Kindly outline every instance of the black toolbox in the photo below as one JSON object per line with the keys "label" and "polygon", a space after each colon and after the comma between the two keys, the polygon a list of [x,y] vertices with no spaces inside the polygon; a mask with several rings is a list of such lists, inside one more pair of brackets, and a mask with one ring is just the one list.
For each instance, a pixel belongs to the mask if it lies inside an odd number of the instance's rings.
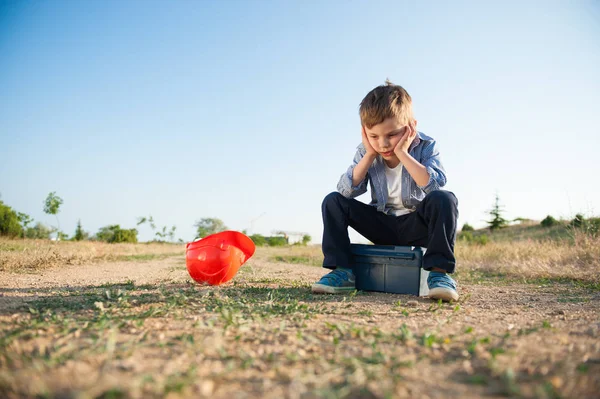
{"label": "black toolbox", "polygon": [[418,296],[428,296],[427,277],[429,272],[422,269],[423,250],[419,247],[351,244],[351,249],[354,273],[356,278],[356,286],[357,290],[374,291],[402,294],[410,294]]}

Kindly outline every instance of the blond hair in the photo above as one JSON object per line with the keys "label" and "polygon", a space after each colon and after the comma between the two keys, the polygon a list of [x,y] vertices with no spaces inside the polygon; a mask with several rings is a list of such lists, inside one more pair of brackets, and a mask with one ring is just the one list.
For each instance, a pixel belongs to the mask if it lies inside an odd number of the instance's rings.
{"label": "blond hair", "polygon": [[386,78],[385,84],[377,87],[370,91],[360,103],[359,113],[362,125],[366,126],[369,129],[378,124],[391,117],[397,118],[402,124],[408,124],[414,120],[411,97],[403,87],[394,84]]}

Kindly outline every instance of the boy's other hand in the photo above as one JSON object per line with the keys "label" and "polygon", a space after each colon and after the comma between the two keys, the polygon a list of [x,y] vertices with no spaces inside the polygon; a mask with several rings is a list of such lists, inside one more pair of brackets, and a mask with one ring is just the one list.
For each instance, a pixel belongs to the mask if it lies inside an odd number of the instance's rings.
{"label": "boy's other hand", "polygon": [[414,140],[416,136],[417,131],[416,130],[416,126],[414,122],[410,122],[407,126],[403,135],[399,141],[394,149],[394,153],[398,156],[403,153],[408,153],[411,144]]}
{"label": "boy's other hand", "polygon": [[371,145],[366,134],[366,132],[364,126],[365,125],[361,125],[362,142],[364,147],[366,151],[366,155],[376,156],[378,154],[375,150]]}

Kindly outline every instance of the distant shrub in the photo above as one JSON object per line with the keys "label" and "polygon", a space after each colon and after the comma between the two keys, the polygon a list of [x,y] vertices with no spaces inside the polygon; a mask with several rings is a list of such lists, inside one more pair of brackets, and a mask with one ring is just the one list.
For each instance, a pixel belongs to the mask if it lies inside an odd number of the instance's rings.
{"label": "distant shrub", "polygon": [[473,241],[473,235],[471,231],[467,230],[467,231],[464,230],[460,232],[458,236],[458,239],[469,243]]}
{"label": "distant shrub", "polygon": [[203,218],[196,222],[194,226],[198,229],[197,230],[196,237],[203,238],[210,235],[227,230],[227,228],[222,220],[215,218]]}
{"label": "distant shrub", "polygon": [[75,233],[72,239],[72,240],[77,241],[85,240],[89,238],[89,234],[85,231],[83,229],[81,224],[81,220],[78,220],[78,222]]}
{"label": "distant shrub", "polygon": [[282,236],[273,236],[271,237],[266,237],[267,244],[270,246],[284,246],[288,244],[288,242],[286,238]]}
{"label": "distant shrub", "polygon": [[540,222],[541,226],[546,227],[551,227],[559,223],[558,222],[558,221],[550,215],[549,215]]}
{"label": "distant shrub", "polygon": [[120,229],[116,231],[115,232],[114,241],[111,242],[118,243],[138,243],[137,236],[138,233],[136,229]]}
{"label": "distant shrub", "polygon": [[584,219],[576,224],[572,225],[587,234],[593,237],[598,237],[600,230],[600,218],[592,218]]}
{"label": "distant shrub", "polygon": [[307,235],[303,235],[302,240],[302,245],[307,245],[312,239],[312,237],[310,235],[306,234]]}
{"label": "distant shrub", "polygon": [[68,234],[65,233],[61,231],[57,231],[57,240],[68,240]]}
{"label": "distant shrub", "polygon": [[0,201],[0,236],[17,237],[22,235],[23,231],[19,218],[16,212],[9,206]]}
{"label": "distant shrub", "polygon": [[35,226],[27,228],[25,232],[25,237],[32,239],[49,239],[51,234],[53,230],[47,226],[39,222],[36,222]]}
{"label": "distant shrub", "polygon": [[[250,238],[256,246],[275,246],[275,247],[288,245],[288,239],[283,236],[264,236],[260,234],[254,234],[250,236]],[[303,243],[298,245],[303,245],[305,241],[303,238]]]}
{"label": "distant shrub", "polygon": [[466,222],[463,226],[461,231],[463,232],[467,232],[474,231],[474,228],[470,225],[467,223]]}
{"label": "distant shrub", "polygon": [[100,241],[111,243],[138,243],[137,237],[138,231],[135,229],[121,229],[119,225],[109,225],[101,228],[96,234],[95,238]]}
{"label": "distant shrub", "polygon": [[485,234],[474,236],[472,232],[470,231],[463,231],[458,235],[458,239],[465,242],[469,244],[486,245],[489,241],[489,237]]}
{"label": "distant shrub", "polygon": [[597,237],[600,233],[600,217],[594,217],[586,219],[582,214],[576,214],[574,218],[569,225],[573,228],[581,231],[584,233],[589,235],[593,237]]}
{"label": "distant shrub", "polygon": [[593,236],[596,237],[599,235],[600,231],[600,217],[595,217],[597,218],[591,218],[587,219],[587,232]]}
{"label": "distant shrub", "polygon": [[474,238],[475,243],[482,245],[486,245],[489,241],[489,237],[485,234],[483,234],[479,236]]}
{"label": "distant shrub", "polygon": [[576,227],[582,227],[585,221],[585,219],[583,215],[581,214],[576,214],[574,218],[571,222],[571,226]]}
{"label": "distant shrub", "polygon": [[258,234],[254,234],[250,236],[250,238],[254,243],[257,246],[263,246],[267,245],[267,241],[265,237],[262,235]]}

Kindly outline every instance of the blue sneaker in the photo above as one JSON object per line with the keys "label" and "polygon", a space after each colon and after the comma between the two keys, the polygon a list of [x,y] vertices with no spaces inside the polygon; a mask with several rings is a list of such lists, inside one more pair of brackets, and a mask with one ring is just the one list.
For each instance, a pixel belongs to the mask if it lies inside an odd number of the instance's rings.
{"label": "blue sneaker", "polygon": [[448,302],[451,301],[457,301],[459,297],[457,290],[457,284],[448,274],[440,272],[432,272],[429,273],[427,281],[429,289],[429,298]]}
{"label": "blue sneaker", "polygon": [[338,268],[323,276],[317,283],[312,285],[312,293],[329,294],[337,294],[350,292],[355,290],[355,277],[351,270]]}

